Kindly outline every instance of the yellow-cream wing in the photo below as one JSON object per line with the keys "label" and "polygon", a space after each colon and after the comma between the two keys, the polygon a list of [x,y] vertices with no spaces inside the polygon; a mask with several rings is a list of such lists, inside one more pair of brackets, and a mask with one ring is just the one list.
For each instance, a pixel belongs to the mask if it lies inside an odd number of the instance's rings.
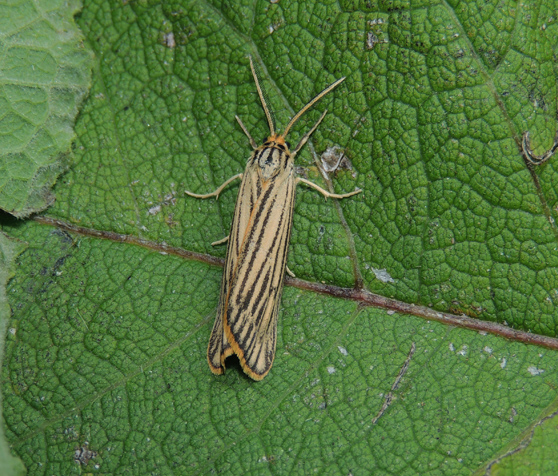
{"label": "yellow-cream wing", "polygon": [[223,374],[225,369],[224,360],[234,353],[224,332],[223,323],[223,316],[227,306],[227,297],[231,282],[234,276],[243,237],[242,230],[246,230],[249,222],[253,205],[257,200],[259,186],[251,170],[251,164],[253,160],[253,154],[248,164],[242,180],[237,198],[233,220],[229,236],[226,258],[217,313],[210,339],[207,354],[208,361],[211,371],[216,374]]}
{"label": "yellow-cream wing", "polygon": [[239,247],[236,268],[231,280],[223,321],[224,331],[230,345],[238,357],[245,373],[257,380],[262,379],[270,370],[275,354],[277,319],[278,310],[281,298],[292,221],[295,181],[292,172],[283,171],[267,181],[258,181],[259,193],[243,236]]}
{"label": "yellow-cream wing", "polygon": [[[222,286],[221,300],[208,352],[209,365],[215,373],[223,373],[225,358],[233,353],[237,354],[244,371],[252,378],[260,381],[270,370],[275,352],[277,314],[281,297],[292,218],[295,182],[292,168],[283,154],[280,166],[276,163],[271,171],[265,170],[265,165],[257,161],[257,152],[246,170],[240,190],[230,235],[228,252]],[[220,351],[211,343],[221,341]],[[214,367],[218,367],[219,372],[215,372]]]}

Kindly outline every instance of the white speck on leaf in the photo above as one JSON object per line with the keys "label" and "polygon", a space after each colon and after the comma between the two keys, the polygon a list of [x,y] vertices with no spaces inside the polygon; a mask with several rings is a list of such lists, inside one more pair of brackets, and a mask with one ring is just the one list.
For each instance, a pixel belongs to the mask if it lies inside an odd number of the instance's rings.
{"label": "white speck on leaf", "polygon": [[387,271],[386,269],[379,269],[371,268],[374,273],[376,278],[381,281],[385,283],[389,282],[391,283],[395,283],[395,281]]}
{"label": "white speck on leaf", "polygon": [[158,214],[161,210],[161,205],[158,205],[153,207],[148,210],[148,214],[153,215],[154,215]]}
{"label": "white speck on leaf", "polygon": [[177,45],[176,44],[173,32],[171,32],[164,35],[164,43],[167,47],[172,49],[173,48]]}
{"label": "white speck on leaf", "polygon": [[341,150],[337,145],[333,147],[329,147],[322,153],[321,158],[321,162],[324,169],[327,173],[333,172],[338,168],[340,163],[344,156]]}
{"label": "white speck on leaf", "polygon": [[88,446],[89,444],[86,440],[81,447],[75,449],[74,456],[74,461],[79,464],[87,465],[90,460],[96,458],[98,452],[89,450]]}
{"label": "white speck on leaf", "polygon": [[366,47],[369,50],[373,49],[377,43],[388,43],[387,32],[380,25],[384,24],[385,20],[382,18],[377,18],[369,21],[368,22],[370,29],[367,34]]}
{"label": "white speck on leaf", "polygon": [[536,376],[542,374],[544,371],[544,369],[540,369],[534,366],[529,366],[527,369],[527,370],[532,376]]}
{"label": "white speck on leaf", "polygon": [[335,367],[331,366],[328,366],[327,369],[328,373],[331,374],[335,373],[336,371]]}
{"label": "white speck on leaf", "polygon": [[368,32],[367,43],[367,48],[369,49],[373,49],[375,44],[379,42],[379,40],[377,36],[372,32]]}
{"label": "white speck on leaf", "polygon": [[281,23],[274,23],[268,26],[268,31],[270,35],[275,31],[278,30],[281,25]]}
{"label": "white speck on leaf", "polygon": [[340,346],[338,346],[338,349],[342,355],[347,356],[348,356],[348,352],[344,347]]}
{"label": "white speck on leaf", "polygon": [[455,351],[455,347],[454,347],[453,343],[450,342],[449,345],[449,350],[453,352]]}
{"label": "white speck on leaf", "polygon": [[493,349],[487,346],[486,345],[483,349],[483,351],[489,354],[491,354],[493,351]]}
{"label": "white speck on leaf", "polygon": [[461,349],[456,353],[459,355],[466,356],[467,354],[468,347],[467,345],[463,345]]}
{"label": "white speck on leaf", "polygon": [[507,359],[506,358],[502,358],[502,360],[500,364],[500,366],[503,370],[505,368],[507,363]]}

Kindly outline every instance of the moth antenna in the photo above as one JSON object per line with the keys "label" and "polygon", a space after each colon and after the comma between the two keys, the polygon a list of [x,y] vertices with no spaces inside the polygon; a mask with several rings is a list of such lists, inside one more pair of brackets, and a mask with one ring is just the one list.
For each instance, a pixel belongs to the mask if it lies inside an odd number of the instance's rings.
{"label": "moth antenna", "polygon": [[347,78],[343,77],[333,83],[321,92],[316,96],[299,111],[291,120],[287,126],[283,134],[282,135],[285,139],[290,129],[297,121],[307,110],[324,96],[336,87],[343,81]]}
{"label": "moth antenna", "polygon": [[255,70],[252,58],[253,57],[249,56],[251,70],[252,72],[257,89],[263,108],[265,112],[269,127],[271,136],[275,135],[275,131],[273,122],[272,117],[268,108],[261,88]]}
{"label": "moth antenna", "polygon": [[238,123],[242,129],[245,134],[248,138],[253,149],[257,149],[258,148],[257,144],[253,138],[251,136],[249,132],[238,116],[239,115],[235,115],[235,117]]}
{"label": "moth antenna", "polygon": [[319,125],[322,121],[327,113],[327,108],[315,124],[303,137],[295,148],[291,153],[291,156],[294,157],[298,152],[305,144],[309,138]]}

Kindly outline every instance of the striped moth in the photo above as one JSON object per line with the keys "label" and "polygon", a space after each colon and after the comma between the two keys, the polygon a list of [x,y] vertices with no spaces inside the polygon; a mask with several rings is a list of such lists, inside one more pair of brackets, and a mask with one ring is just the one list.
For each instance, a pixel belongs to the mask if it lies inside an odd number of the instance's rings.
{"label": "striped moth", "polygon": [[332,194],[306,179],[294,176],[294,158],[324,118],[327,110],[321,116],[314,126],[305,134],[292,152],[285,140],[290,129],[309,108],[343,81],[344,77],[334,82],[315,97],[293,117],[282,134],[275,131],[272,117],[266,103],[251,58],[250,64],[256,87],[269,125],[270,135],[262,146],[258,146],[238,116],[234,116],[254,148],[244,172],[231,177],[212,193],[203,195],[187,192],[190,196],[198,198],[218,197],[221,191],[234,180],[241,179],[230,235],[212,245],[228,242],[228,247],[217,314],[208,346],[207,357],[210,369],[215,374],[224,374],[226,357],[236,354],[245,373],[255,380],[262,380],[271,368],[275,354],[278,310],[282,292],[288,248],[291,232],[296,184],[303,183],[314,188],[328,198],[344,198],[360,193],[359,189],[347,194]]}

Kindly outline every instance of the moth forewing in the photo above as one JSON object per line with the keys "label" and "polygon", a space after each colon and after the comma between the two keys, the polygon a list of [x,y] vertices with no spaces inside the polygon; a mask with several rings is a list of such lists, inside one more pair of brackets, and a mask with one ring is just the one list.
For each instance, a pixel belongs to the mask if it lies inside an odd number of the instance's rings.
{"label": "moth forewing", "polygon": [[284,139],[290,129],[305,111],[341,82],[342,78],[326,88],[297,113],[289,123],[283,134],[275,133],[272,117],[268,109],[250,57],[251,69],[271,133],[266,142],[261,147],[255,147],[255,143],[238,117],[238,121],[255,149],[249,160],[244,173],[231,178],[214,192],[206,195],[188,194],[202,198],[217,196],[225,185],[236,178],[242,178],[229,237],[218,310],[208,347],[207,358],[211,371],[216,374],[224,374],[226,358],[234,353],[238,357],[245,374],[256,380],[264,379],[272,365],[275,354],[278,309],[282,293],[289,241],[291,233],[296,183],[301,181],[321,192],[325,197],[342,198],[359,193],[360,189],[344,195],[332,194],[306,180],[295,178],[293,165],[294,157],[324,117],[325,112],[291,153]]}
{"label": "moth forewing", "polygon": [[253,183],[255,176],[249,171],[251,159],[243,176],[236,203],[235,212],[231,226],[231,232],[228,238],[228,245],[217,314],[208,347],[208,360],[210,368],[214,374],[223,374],[225,367],[224,363],[226,358],[234,353],[225,334],[224,327],[224,314],[227,308],[227,300],[230,294],[230,284],[237,268],[239,253],[243,238],[239,235],[242,230],[246,230],[251,213],[251,208],[250,204],[254,199],[255,184]]}
{"label": "moth forewing", "polygon": [[[277,317],[283,283],[284,273],[292,222],[295,182],[292,163],[279,149],[263,147],[255,151],[246,168],[238,195],[229,241],[218,312],[208,348],[208,360],[213,373],[222,373],[225,358],[233,352],[237,355],[244,371],[255,380],[261,380],[270,370],[275,352]],[[265,165],[266,161],[274,162],[281,161],[283,165],[270,175]],[[221,351],[222,359],[216,358]],[[275,154],[275,159],[267,156]]]}

